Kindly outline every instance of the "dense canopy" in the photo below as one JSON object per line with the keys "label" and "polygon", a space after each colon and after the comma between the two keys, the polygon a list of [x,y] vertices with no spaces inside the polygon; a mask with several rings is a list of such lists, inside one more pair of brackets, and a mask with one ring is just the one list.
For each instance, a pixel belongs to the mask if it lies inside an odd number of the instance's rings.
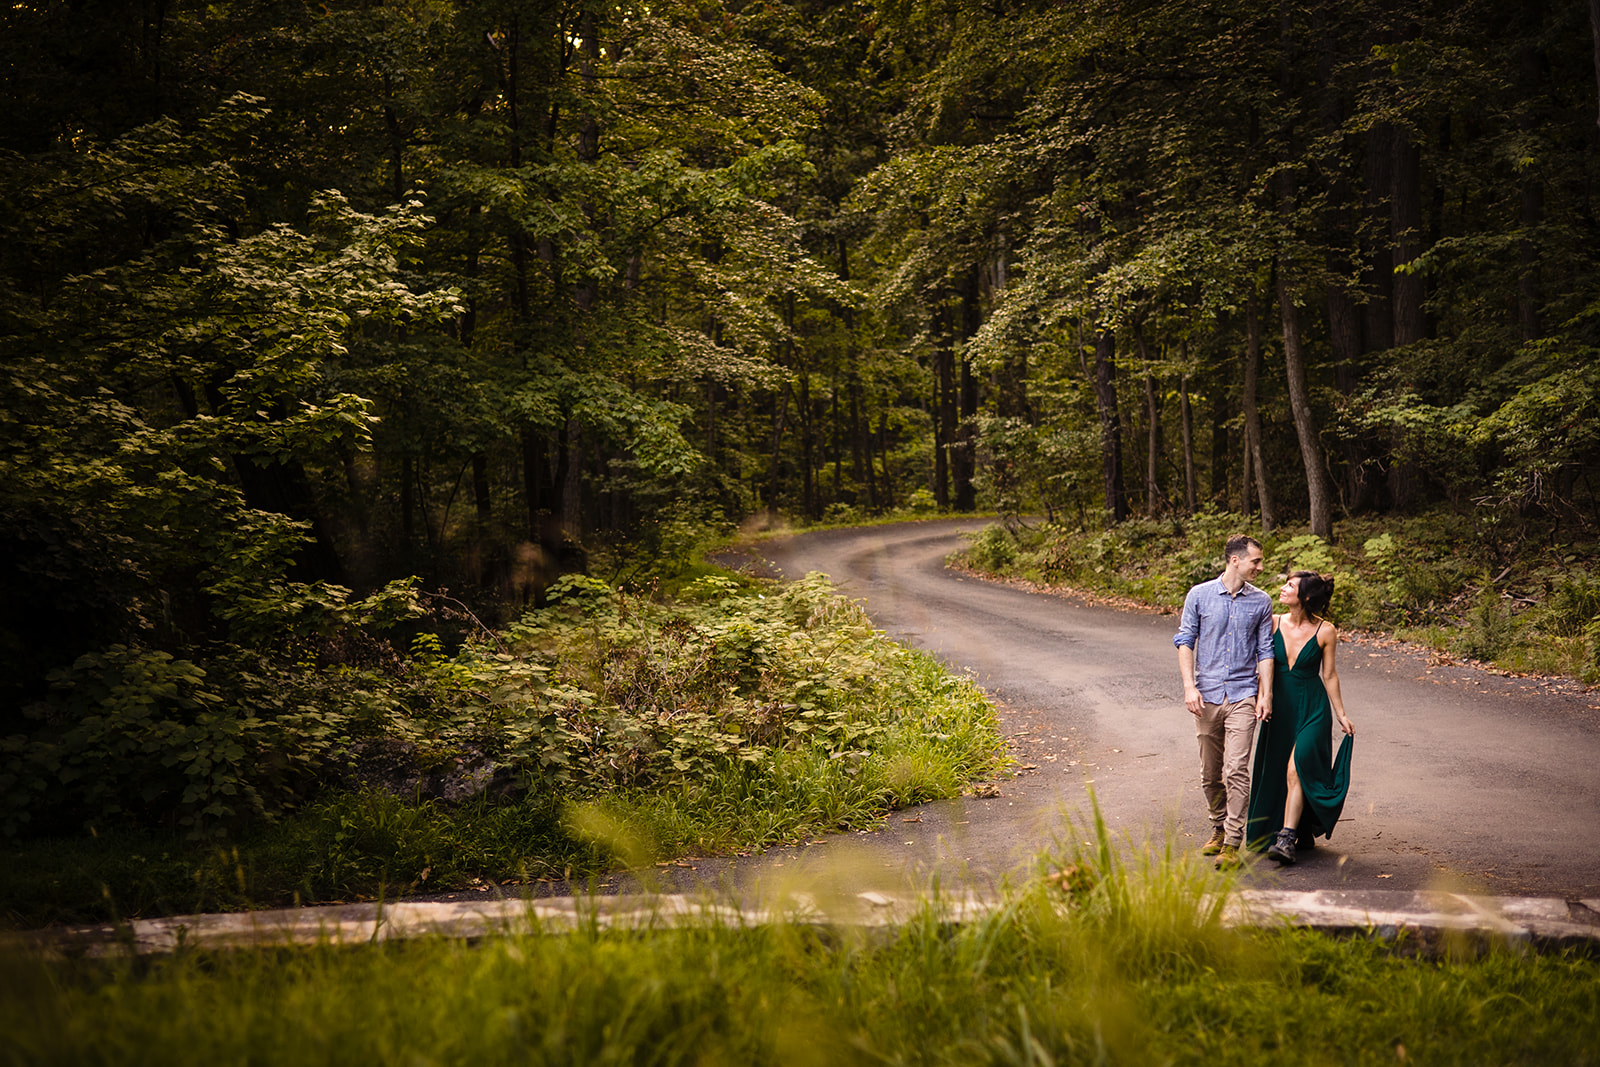
{"label": "dense canopy", "polygon": [[621,579],[751,514],[840,518],[906,509],[1036,511],[1084,526],[1220,506],[1333,536],[1337,517],[1444,505],[1589,534],[1600,521],[1600,4],[1421,0],[1287,3],[680,0],[333,0],[327,3],[39,0],[0,11],[0,421],[0,660],[7,735],[46,691],[47,672],[108,646],[198,656],[238,646],[303,656],[312,637],[411,613],[416,590],[447,590],[488,617],[585,564]]}

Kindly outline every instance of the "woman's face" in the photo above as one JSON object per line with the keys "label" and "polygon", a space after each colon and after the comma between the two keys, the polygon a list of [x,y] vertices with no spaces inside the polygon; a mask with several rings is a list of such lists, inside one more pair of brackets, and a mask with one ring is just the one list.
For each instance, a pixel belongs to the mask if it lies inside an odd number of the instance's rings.
{"label": "woman's face", "polygon": [[1289,577],[1280,588],[1279,597],[1280,602],[1286,606],[1293,606],[1299,603],[1298,588],[1300,581],[1299,577]]}

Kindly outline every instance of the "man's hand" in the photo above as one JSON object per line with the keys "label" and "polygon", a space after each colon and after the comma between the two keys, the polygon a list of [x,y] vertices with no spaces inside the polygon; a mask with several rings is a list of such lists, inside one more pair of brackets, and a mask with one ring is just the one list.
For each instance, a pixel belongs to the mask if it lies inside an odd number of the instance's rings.
{"label": "man's hand", "polygon": [[1185,685],[1185,706],[1189,712],[1197,716],[1203,712],[1204,700],[1198,688],[1193,685]]}
{"label": "man's hand", "polygon": [[1270,719],[1272,712],[1272,703],[1270,698],[1258,699],[1255,710],[1255,717],[1258,722]]}

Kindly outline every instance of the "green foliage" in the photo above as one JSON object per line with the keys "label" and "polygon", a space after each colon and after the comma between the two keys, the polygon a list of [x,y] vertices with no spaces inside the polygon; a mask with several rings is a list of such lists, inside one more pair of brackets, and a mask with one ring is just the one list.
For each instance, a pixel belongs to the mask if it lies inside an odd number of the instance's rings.
{"label": "green foliage", "polygon": [[899,724],[899,708],[920,707],[923,727],[939,724],[941,704],[962,691],[911,690],[916,654],[881,640],[858,607],[833,595],[825,577],[816,574],[776,592],[737,589],[728,579],[707,576],[687,587],[683,601],[666,605],[611,591],[589,579],[566,577],[550,589],[551,607],[527,615],[507,632],[510,645],[551,661],[552,699],[573,739],[570,751],[576,783],[591,788],[639,790],[691,786],[700,788],[724,775],[742,776],[744,766],[767,767],[785,750],[811,750],[854,777]]}
{"label": "green foliage", "polygon": [[[4,739],[0,767],[10,834],[33,838],[91,827],[114,841],[166,826],[198,838],[228,834],[244,856],[217,873],[204,845],[174,849],[215,893],[207,904],[380,891],[380,884],[413,883],[429,867],[435,886],[485,874],[522,880],[572,866],[590,872],[617,858],[561,829],[567,805],[592,802],[667,852],[758,846],[831,829],[872,826],[890,808],[958,794],[969,780],[995,771],[1005,761],[991,706],[976,687],[873,630],[859,605],[838,597],[820,574],[781,588],[704,575],[674,601],[623,593],[590,576],[567,575],[549,587],[549,603],[502,632],[481,632],[452,652],[432,632],[417,635],[406,658],[373,635],[415,612],[408,586],[352,604],[340,597],[308,600],[308,625],[286,648],[306,658],[296,663],[236,650],[199,664],[123,647],[85,659],[60,677],[53,701],[37,706],[32,731]],[[481,826],[522,824],[516,848],[489,848]],[[118,883],[112,899],[132,908],[153,895]],[[158,895],[161,907],[191,899],[169,886]],[[98,887],[73,907],[101,908]],[[342,658],[318,667],[318,652],[340,651]],[[249,885],[234,892],[234,866]],[[142,874],[124,867],[108,881]]]}
{"label": "green foliage", "polygon": [[28,714],[42,725],[32,737],[7,737],[0,783],[6,802],[5,833],[14,835],[36,809],[61,809],[66,798],[92,821],[114,819],[125,812],[146,818],[172,810],[180,825],[197,826],[203,821],[261,812],[263,804],[245,769],[263,754],[262,720],[231,712],[218,695],[205,689],[205,670],[161,652],[141,652],[114,645],[103,653],[84,655],[68,670],[51,675],[61,698],[50,705],[31,707]]}
{"label": "green foliage", "polygon": [[1016,540],[1004,525],[991,525],[976,533],[963,534],[964,538],[969,541],[969,546],[962,555],[977,569],[994,572],[1005,572],[1016,561],[1018,549]]}
{"label": "green foliage", "polygon": [[1501,657],[1509,648],[1517,636],[1517,627],[1500,591],[1495,587],[1489,576],[1485,575],[1478,593],[1464,621],[1464,627],[1456,637],[1455,646],[1463,655],[1476,659],[1492,662]]}
{"label": "green foliage", "polygon": [[1057,521],[1057,513],[1092,507],[1098,486],[1094,469],[1099,460],[1097,444],[1087,426],[1071,429],[1058,425],[1030,425],[1026,420],[981,414],[977,419],[978,447],[982,462],[974,480],[981,499],[989,508],[1007,516],[1043,511],[1048,521]]}
{"label": "green foliage", "polygon": [[1568,674],[1588,680],[1599,675],[1600,587],[1593,544],[1557,544],[1541,552],[1503,552],[1486,528],[1447,511],[1391,521],[1351,520],[1341,524],[1339,540],[1331,543],[1313,534],[1284,527],[1270,534],[1252,529],[1248,517],[1207,509],[1181,523],[1136,519],[1093,532],[1048,526],[1037,541],[1015,542],[1014,554],[979,552],[988,542],[1004,543],[1005,531],[997,525],[976,534],[962,556],[969,565],[999,574],[1013,574],[1176,608],[1190,585],[1216,576],[1222,570],[1221,545],[1231,533],[1250,532],[1263,542],[1267,568],[1259,584],[1276,594],[1277,575],[1304,568],[1335,577],[1331,616],[1344,627],[1393,630],[1452,652],[1518,669]]}

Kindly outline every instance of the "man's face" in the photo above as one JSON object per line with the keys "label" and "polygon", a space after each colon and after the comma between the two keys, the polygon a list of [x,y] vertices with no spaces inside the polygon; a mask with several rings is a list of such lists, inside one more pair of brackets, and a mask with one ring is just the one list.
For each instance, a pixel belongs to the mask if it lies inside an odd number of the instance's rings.
{"label": "man's face", "polygon": [[1238,573],[1243,576],[1246,581],[1252,581],[1262,570],[1264,563],[1264,554],[1261,548],[1253,546],[1247,546],[1246,552],[1232,557]]}

